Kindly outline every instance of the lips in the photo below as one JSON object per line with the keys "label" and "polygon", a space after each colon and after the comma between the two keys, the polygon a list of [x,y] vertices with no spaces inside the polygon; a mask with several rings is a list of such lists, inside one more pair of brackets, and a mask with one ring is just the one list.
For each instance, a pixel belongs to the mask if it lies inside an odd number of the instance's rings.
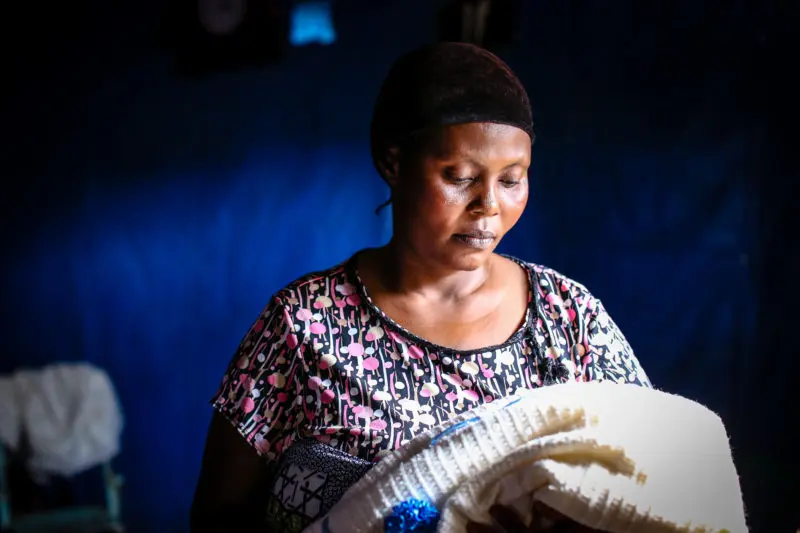
{"label": "lips", "polygon": [[495,233],[487,231],[476,230],[468,232],[456,234],[456,236],[484,240],[493,240],[497,238]]}
{"label": "lips", "polygon": [[483,250],[492,249],[496,243],[497,235],[488,231],[475,230],[464,233],[456,234],[453,237],[456,242],[474,249]]}

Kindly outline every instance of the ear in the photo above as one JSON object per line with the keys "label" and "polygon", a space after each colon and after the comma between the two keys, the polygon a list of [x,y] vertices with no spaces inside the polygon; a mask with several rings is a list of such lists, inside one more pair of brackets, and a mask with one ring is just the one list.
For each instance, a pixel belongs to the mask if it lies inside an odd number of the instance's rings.
{"label": "ear", "polygon": [[399,177],[400,166],[399,162],[400,158],[399,149],[396,147],[391,147],[385,151],[384,155],[377,163],[380,173],[384,179],[391,188],[394,188],[397,184]]}

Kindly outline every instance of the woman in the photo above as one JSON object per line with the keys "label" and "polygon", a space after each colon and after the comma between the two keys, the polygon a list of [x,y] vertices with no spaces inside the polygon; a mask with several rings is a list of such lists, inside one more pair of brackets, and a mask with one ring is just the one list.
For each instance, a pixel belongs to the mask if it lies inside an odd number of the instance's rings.
{"label": "woman", "polygon": [[[422,48],[399,58],[387,76],[376,103],[371,130],[372,155],[377,170],[390,187],[393,210],[393,238],[384,247],[360,251],[342,265],[302,277],[277,293],[245,336],[212,403],[215,408],[192,512],[193,532],[237,531],[256,526],[275,531],[298,531],[330,506],[330,484],[346,485],[347,475],[316,467],[329,452],[354,472],[443,420],[514,391],[575,379],[650,384],[624,337],[599,302],[582,285],[550,269],[494,253],[496,246],[521,217],[528,198],[528,173],[534,136],[530,105],[524,88],[505,63],[485,50],[467,44],[445,43]],[[285,456],[310,442],[323,445],[311,459],[300,453],[285,466]]]}

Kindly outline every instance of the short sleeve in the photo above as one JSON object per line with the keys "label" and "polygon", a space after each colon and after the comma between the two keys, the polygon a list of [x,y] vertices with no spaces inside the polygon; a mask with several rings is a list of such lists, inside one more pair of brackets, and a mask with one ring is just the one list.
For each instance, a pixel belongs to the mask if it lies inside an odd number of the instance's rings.
{"label": "short sleeve", "polygon": [[289,310],[276,296],[251,327],[245,336],[230,363],[217,393],[210,402],[217,411],[231,422],[260,455],[274,461],[291,442],[298,423],[297,399],[300,388],[302,366],[299,362],[298,340]]}
{"label": "short sleeve", "polygon": [[637,384],[648,388],[652,387],[649,379],[639,362],[626,338],[606,310],[601,301],[590,296],[588,303],[588,314],[585,326],[584,346],[589,357],[583,359],[589,363],[585,369],[586,377],[591,380],[605,380],[620,383]]}

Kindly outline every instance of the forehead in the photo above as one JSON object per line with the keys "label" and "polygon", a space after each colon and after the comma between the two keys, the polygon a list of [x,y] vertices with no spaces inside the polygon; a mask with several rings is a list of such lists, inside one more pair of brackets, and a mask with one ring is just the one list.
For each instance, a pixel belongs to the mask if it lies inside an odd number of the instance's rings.
{"label": "forehead", "polygon": [[528,162],[531,154],[531,139],[526,132],[516,127],[503,124],[487,123],[469,123],[442,127],[433,132],[426,147],[426,156],[444,160],[450,160],[463,158],[481,161],[495,160]]}

